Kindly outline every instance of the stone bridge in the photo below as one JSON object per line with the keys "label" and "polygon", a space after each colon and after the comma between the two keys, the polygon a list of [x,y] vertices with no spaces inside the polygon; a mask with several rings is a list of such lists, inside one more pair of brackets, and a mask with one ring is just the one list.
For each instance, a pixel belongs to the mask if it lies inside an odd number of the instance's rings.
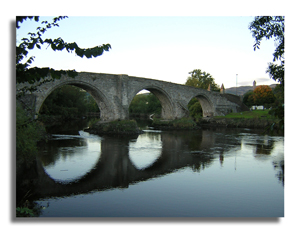
{"label": "stone bridge", "polygon": [[[160,101],[162,106],[162,119],[170,120],[184,117],[189,115],[187,106],[190,100],[195,97],[199,100],[203,110],[203,117],[224,115],[233,112],[237,112],[241,111],[241,106],[231,101],[222,94],[198,88],[158,80],[121,75],[111,74],[97,73],[79,72],[75,78],[64,75],[59,79],[44,83],[38,86],[37,90],[24,96],[23,100],[31,109],[33,113],[38,114],[41,107],[47,96],[57,88],[66,85],[73,85],[81,88],[85,90],[93,96],[99,107],[101,116],[101,120],[106,121],[129,119],[129,105],[137,93],[144,89],[149,91],[155,95]],[[20,89],[29,84],[17,84],[17,94]]]}

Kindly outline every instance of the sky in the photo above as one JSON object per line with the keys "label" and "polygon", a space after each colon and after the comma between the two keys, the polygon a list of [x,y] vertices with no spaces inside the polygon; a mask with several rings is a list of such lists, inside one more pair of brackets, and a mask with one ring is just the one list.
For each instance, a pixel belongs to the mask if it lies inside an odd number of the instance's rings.
{"label": "sky", "polygon": [[[268,85],[276,83],[266,72],[268,63],[272,62],[275,45],[273,40],[263,41],[259,50],[253,51],[254,40],[248,27],[255,17],[247,16],[122,16],[97,16],[93,17],[83,16],[79,17],[72,16],[59,22],[60,26],[48,29],[43,38],[50,38],[54,39],[60,37],[66,42],[76,42],[80,48],[87,48],[109,43],[112,48],[109,52],[104,52],[102,56],[95,58],[81,58],[72,53],[65,51],[53,51],[50,47],[31,50],[28,56],[35,56],[35,60],[32,66],[43,67],[50,67],[56,69],[72,69],[89,72],[119,74],[161,80],[181,84],[185,84],[190,72],[197,69],[210,73],[220,87],[223,83],[225,88],[252,85],[254,80],[259,85]],[[40,17],[40,21],[28,20],[21,24],[21,29],[17,29],[17,42],[20,42],[23,37],[27,37],[27,32],[36,32],[36,29],[44,19],[51,23],[53,17]]]}

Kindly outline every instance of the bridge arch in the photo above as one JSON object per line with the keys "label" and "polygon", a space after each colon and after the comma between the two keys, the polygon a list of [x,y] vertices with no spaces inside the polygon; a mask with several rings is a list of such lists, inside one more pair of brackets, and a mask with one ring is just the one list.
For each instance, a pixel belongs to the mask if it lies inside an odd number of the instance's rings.
{"label": "bridge arch", "polygon": [[241,107],[237,101],[232,101],[232,99],[218,93],[214,93],[201,89],[184,85],[146,78],[142,78],[125,75],[107,74],[97,73],[79,72],[75,78],[64,75],[59,79],[50,82],[46,82],[41,84],[37,83],[37,90],[31,92],[29,90],[24,93],[22,88],[31,87],[31,84],[25,83],[17,84],[17,93],[27,94],[21,97],[19,101],[23,104],[34,117],[37,117],[34,114],[38,113],[44,101],[51,92],[62,85],[73,85],[82,88],[90,93],[96,101],[101,113],[101,120],[106,121],[121,120],[129,118],[129,106],[133,99],[140,90],[147,90],[154,94],[159,100],[162,106],[162,119],[171,120],[184,117],[188,115],[188,111],[187,106],[189,101],[194,97],[198,99],[204,111],[204,116],[215,116],[227,114],[227,113],[240,111]]}
{"label": "bridge arch", "polygon": [[99,107],[101,120],[110,120],[110,116],[113,111],[112,105],[109,100],[103,93],[103,92],[96,87],[91,85],[90,84],[83,81],[75,80],[68,80],[63,82],[59,82],[58,84],[52,86],[41,96],[37,96],[36,109],[36,113],[39,113],[41,107],[48,96],[55,90],[60,87],[67,85],[72,85],[80,88],[86,91],[90,94],[91,94],[94,99]]}
{"label": "bridge arch", "polygon": [[160,87],[153,85],[148,85],[146,86],[140,87],[135,89],[132,93],[132,94],[128,96],[128,100],[129,106],[135,96],[141,91],[144,90],[146,90],[150,92],[156,96],[160,102],[162,107],[162,110],[161,115],[162,119],[173,119],[174,113],[174,105],[172,99],[167,92]]}
{"label": "bridge arch", "polygon": [[210,98],[204,94],[200,93],[202,94],[197,94],[192,97],[189,101],[191,101],[191,99],[196,98],[199,102],[202,108],[203,113],[203,117],[209,117],[214,116],[214,106]]}

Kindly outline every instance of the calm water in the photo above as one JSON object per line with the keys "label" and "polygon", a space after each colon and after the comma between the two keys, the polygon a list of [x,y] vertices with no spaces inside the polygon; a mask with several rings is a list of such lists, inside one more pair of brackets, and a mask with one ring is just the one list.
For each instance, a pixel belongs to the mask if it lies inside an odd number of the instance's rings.
{"label": "calm water", "polygon": [[53,139],[40,148],[42,152],[39,159],[39,196],[37,203],[45,207],[40,216],[45,217],[280,217],[284,216],[284,180],[283,171],[284,149],[284,137],[278,136],[265,136],[253,131],[245,129],[232,130],[228,129],[190,131],[175,131],[165,132],[148,129],[136,138],[99,137],[82,131],[84,125],[76,124],[65,129],[61,128],[52,129]]}

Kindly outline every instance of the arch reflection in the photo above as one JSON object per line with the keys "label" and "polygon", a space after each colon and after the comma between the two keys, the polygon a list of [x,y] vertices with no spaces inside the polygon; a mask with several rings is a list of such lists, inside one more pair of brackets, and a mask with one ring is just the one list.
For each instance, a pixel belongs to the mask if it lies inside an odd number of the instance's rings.
{"label": "arch reflection", "polygon": [[61,182],[65,183],[72,182],[78,180],[95,167],[95,165],[100,158],[100,154],[101,150],[100,144],[101,138],[95,135],[91,135],[83,131],[79,131],[79,135],[70,135],[54,134],[52,139],[48,143],[44,145],[43,149],[43,153],[39,153],[39,159],[43,167],[44,171],[48,174],[50,178],[57,182]]}
{"label": "arch reflection", "polygon": [[[135,138],[123,137],[105,137],[101,139],[101,147],[98,159],[90,170],[78,179],[68,183],[62,183],[51,178],[44,169],[42,165],[42,159],[38,165],[39,180],[36,191],[38,197],[61,196],[65,196],[94,191],[98,191],[116,188],[126,188],[132,184],[163,176],[177,171],[180,169],[190,167],[194,172],[199,172],[214,162],[219,160],[219,156],[223,153],[234,148],[242,146],[237,140],[233,140],[215,132],[202,130],[194,133],[188,133],[184,131],[180,131],[175,133],[166,132],[145,134]],[[151,159],[142,163],[139,168],[136,160],[133,155],[134,148],[138,152],[143,144],[138,145],[138,140],[143,141],[143,137],[148,137],[148,142],[155,142],[154,150],[157,154],[152,155]],[[223,145],[226,141],[226,146]]]}
{"label": "arch reflection", "polygon": [[149,131],[148,131],[138,137],[137,140],[129,142],[129,158],[134,167],[139,170],[143,170],[150,166],[161,156],[162,148],[161,134],[156,133]]}

